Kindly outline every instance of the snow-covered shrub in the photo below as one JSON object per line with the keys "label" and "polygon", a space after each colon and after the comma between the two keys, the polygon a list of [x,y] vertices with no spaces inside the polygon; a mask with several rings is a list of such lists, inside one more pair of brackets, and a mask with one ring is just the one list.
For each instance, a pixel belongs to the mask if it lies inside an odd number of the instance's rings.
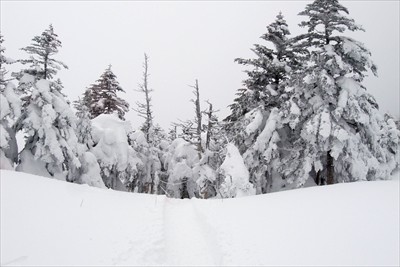
{"label": "snow-covered shrub", "polygon": [[195,146],[181,138],[176,138],[171,144],[168,149],[166,159],[166,167],[168,170],[169,177],[167,189],[168,195],[172,197],[179,198],[191,198],[196,196],[197,186],[193,169],[199,161],[198,156],[198,152]]}
{"label": "snow-covered shrub", "polygon": [[220,167],[219,172],[224,177],[220,188],[222,197],[227,198],[255,195],[256,191],[252,183],[249,182],[249,173],[244,163],[243,159],[235,145],[231,143],[229,143],[226,148],[226,156],[224,161]]}
{"label": "snow-covered shrub", "polygon": [[91,186],[102,188],[106,188],[106,187],[101,176],[101,172],[100,167],[94,154],[90,152],[86,151],[81,154],[79,159],[80,159],[81,164],[80,173],[80,183],[87,184]]}
{"label": "snow-covered shrub", "polygon": [[101,174],[105,185],[109,188],[126,191],[127,190],[125,185],[134,179],[134,177],[138,170],[138,165],[142,164],[136,153],[128,142],[128,135],[131,131],[131,126],[129,122],[123,121],[119,118],[117,114],[101,114],[92,120],[92,125],[93,129],[92,133],[94,145],[90,151],[94,154],[101,168]]}

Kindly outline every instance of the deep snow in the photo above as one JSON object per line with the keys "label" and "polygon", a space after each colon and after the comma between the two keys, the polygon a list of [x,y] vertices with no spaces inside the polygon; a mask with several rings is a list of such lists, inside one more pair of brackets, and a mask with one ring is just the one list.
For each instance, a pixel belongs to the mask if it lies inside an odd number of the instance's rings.
{"label": "deep snow", "polygon": [[253,265],[355,265],[370,266],[399,265],[399,178],[389,181],[361,182],[308,188],[243,198],[218,200],[185,200],[169,199],[163,196],[127,193],[68,183],[23,173],[1,170],[1,266],[32,265],[38,266],[51,265]]}

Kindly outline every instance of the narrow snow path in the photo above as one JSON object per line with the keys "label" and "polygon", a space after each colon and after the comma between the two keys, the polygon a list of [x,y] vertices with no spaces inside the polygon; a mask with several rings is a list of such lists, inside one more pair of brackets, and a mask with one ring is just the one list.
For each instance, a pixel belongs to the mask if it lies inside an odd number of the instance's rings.
{"label": "narrow snow path", "polygon": [[[155,266],[159,266],[165,264],[165,257],[164,216],[166,197],[164,196],[155,196],[153,205],[150,212],[152,219],[144,229],[141,229],[141,235],[138,236],[137,232],[129,233],[129,228],[127,231],[127,235],[128,241],[124,243],[125,248],[120,251],[117,256],[112,259],[112,265],[117,266],[123,265],[128,266],[142,266],[146,265]],[[134,225],[133,220],[131,225]]]}
{"label": "narrow snow path", "polygon": [[216,246],[216,244],[210,245],[213,240],[210,239],[209,229],[200,223],[199,222],[199,218],[193,203],[193,200],[180,200],[166,199],[165,212],[165,223],[164,227],[165,231],[165,247],[166,261],[168,265],[178,266],[189,266],[194,264],[200,266],[221,265],[221,261],[220,256],[217,250],[213,250]]}

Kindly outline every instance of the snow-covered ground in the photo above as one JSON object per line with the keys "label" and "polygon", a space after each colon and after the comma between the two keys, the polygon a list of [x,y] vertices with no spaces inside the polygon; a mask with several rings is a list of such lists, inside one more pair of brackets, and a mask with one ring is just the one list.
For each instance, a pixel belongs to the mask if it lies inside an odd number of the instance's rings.
{"label": "snow-covered ground", "polygon": [[334,266],[343,265],[372,266],[399,265],[399,178],[389,181],[363,182],[302,189],[242,198],[218,200],[185,200],[169,199],[163,196],[126,193],[63,182],[22,173],[1,170],[1,266],[32,265],[38,266],[53,265],[244,265],[327,265]]}

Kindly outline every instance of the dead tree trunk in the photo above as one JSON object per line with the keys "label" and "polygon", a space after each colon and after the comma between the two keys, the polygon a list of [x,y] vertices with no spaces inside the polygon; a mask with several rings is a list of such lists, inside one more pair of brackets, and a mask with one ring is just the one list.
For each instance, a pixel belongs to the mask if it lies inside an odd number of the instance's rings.
{"label": "dead tree trunk", "polygon": [[197,125],[196,130],[196,139],[197,139],[196,143],[198,154],[199,159],[201,159],[201,155],[204,151],[202,147],[201,139],[202,125],[202,116],[200,102],[199,88],[198,84],[198,80],[196,78],[195,85],[196,86],[191,86],[195,89],[193,92],[195,96],[195,99],[191,101],[193,101],[195,105],[196,117],[195,121]]}
{"label": "dead tree trunk", "polygon": [[151,161],[151,155],[153,143],[152,137],[151,130],[153,126],[153,116],[151,108],[152,107],[151,102],[151,98],[150,94],[153,90],[149,88],[148,83],[148,79],[149,75],[148,70],[148,63],[149,59],[146,53],[144,54],[143,73],[143,80],[142,84],[139,84],[139,90],[137,91],[144,93],[145,97],[145,103],[137,102],[137,107],[135,110],[139,116],[145,119],[144,126],[143,124],[142,130],[145,134],[147,143],[148,144],[147,149],[147,161],[148,163],[146,167],[147,168],[145,180],[146,180],[146,183],[151,183],[147,186],[150,187],[146,191],[149,193],[154,193],[155,186],[154,185],[155,174],[153,168],[153,164]]}
{"label": "dead tree trunk", "polygon": [[206,111],[206,114],[208,117],[207,131],[206,136],[206,149],[209,149],[211,137],[211,130],[213,125],[212,120],[213,119],[212,117],[214,110],[213,112],[213,107],[211,103],[210,102],[206,102],[209,104],[209,109],[207,113]]}

